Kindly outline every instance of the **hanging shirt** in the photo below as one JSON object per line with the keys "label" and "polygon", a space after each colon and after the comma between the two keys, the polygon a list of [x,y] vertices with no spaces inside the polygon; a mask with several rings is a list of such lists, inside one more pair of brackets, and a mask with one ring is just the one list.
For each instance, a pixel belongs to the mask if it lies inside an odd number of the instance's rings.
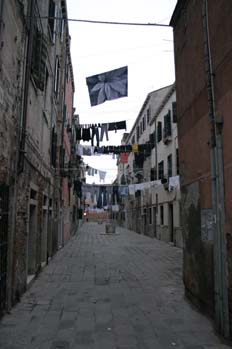
{"label": "hanging shirt", "polygon": [[105,181],[106,173],[105,171],[100,171],[99,169],[99,177],[101,182],[103,179],[103,183]]}
{"label": "hanging shirt", "polygon": [[89,145],[86,145],[82,146],[83,155],[86,156],[90,156],[94,154],[94,147]]}
{"label": "hanging shirt", "polygon": [[125,152],[120,154],[120,159],[121,163],[127,163],[128,161],[128,153]]}
{"label": "hanging shirt", "polygon": [[81,156],[83,155],[83,149],[82,145],[78,144],[76,146],[76,155]]}
{"label": "hanging shirt", "polygon": [[90,132],[90,128],[83,128],[82,131],[82,137],[83,141],[90,141],[91,137]]}
{"label": "hanging shirt", "polygon": [[139,152],[138,151],[138,144],[132,144],[132,151],[135,153]]}
{"label": "hanging shirt", "polygon": [[76,140],[81,140],[82,138],[82,128],[78,127],[76,130]]}
{"label": "hanging shirt", "polygon": [[121,130],[122,129],[126,130],[126,121],[119,121],[121,122],[117,122],[109,123],[109,125],[108,130],[111,131],[115,130],[113,131],[117,132],[117,130]]}

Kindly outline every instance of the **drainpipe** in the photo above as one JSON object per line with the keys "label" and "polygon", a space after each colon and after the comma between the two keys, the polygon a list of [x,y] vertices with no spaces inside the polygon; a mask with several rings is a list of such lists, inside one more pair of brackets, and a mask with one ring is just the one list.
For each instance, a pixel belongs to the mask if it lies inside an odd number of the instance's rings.
{"label": "drainpipe", "polygon": [[24,86],[23,106],[22,109],[22,121],[21,125],[22,129],[21,134],[19,154],[18,171],[19,173],[23,172],[24,168],[24,162],[25,144],[26,138],[27,116],[28,96],[30,79],[32,59],[33,47],[34,25],[34,19],[35,21],[34,12],[35,0],[30,0],[29,11],[28,16],[29,14],[28,26],[27,30],[28,34],[28,41],[26,61],[25,79]]}
{"label": "drainpipe", "polygon": [[3,20],[3,12],[4,0],[2,0],[0,6],[0,32],[1,32]]}
{"label": "drainpipe", "polygon": [[[66,86],[66,72],[67,56],[66,47],[65,50],[65,61],[64,80],[63,94],[62,109],[62,116],[61,135],[61,145],[59,150],[60,152],[59,167],[64,166],[63,157],[64,134],[64,127],[66,108],[65,109],[66,102],[65,104]],[[60,198],[62,214],[60,223],[60,227],[62,231],[61,235],[62,245],[63,248],[64,244],[64,230],[63,211],[64,206],[63,203],[63,178],[61,175],[60,181],[60,185],[61,189]],[[63,173],[64,169],[63,167],[60,171],[60,174]]]}
{"label": "drainpipe", "polygon": [[156,171],[155,178],[157,181],[158,177],[158,161],[157,154],[158,156],[157,149],[157,121],[155,116],[155,167]]}
{"label": "drainpipe", "polygon": [[222,119],[216,115],[214,80],[214,75],[212,65],[212,59],[210,45],[208,11],[208,0],[203,0],[203,10],[202,14],[203,18],[204,43],[205,55],[205,67],[207,78],[209,115],[209,119],[211,126],[211,140],[210,144],[211,170],[212,196],[212,206],[215,219],[214,226],[214,276],[215,316],[215,320],[217,329],[225,338],[229,338],[230,334],[228,300],[228,280],[227,257],[225,235],[224,227],[225,223],[224,188],[224,171],[223,160],[222,137],[222,130],[223,124]]}
{"label": "drainpipe", "polygon": [[[12,184],[12,192],[11,213],[9,218],[11,223],[10,224],[9,234],[8,241],[8,250],[7,273],[9,276],[7,279],[7,311],[10,311],[12,307],[12,301],[14,297],[15,281],[14,258],[14,247],[16,223],[17,207],[18,180],[18,175],[17,168],[19,161],[19,149],[16,153],[15,159],[14,172]],[[23,59],[22,70],[20,77],[20,82],[18,88],[18,97],[19,95],[17,111],[18,119],[22,118],[22,106],[24,85],[25,81],[24,76],[25,78],[26,63]],[[23,56],[24,58],[27,51],[27,35],[25,25],[22,17],[23,27],[22,38],[24,43],[22,48]],[[16,141],[17,149],[21,148],[20,147],[20,128],[21,124],[16,126],[17,133],[17,137]],[[0,10],[0,33],[1,31],[4,5],[6,1],[2,0]]]}

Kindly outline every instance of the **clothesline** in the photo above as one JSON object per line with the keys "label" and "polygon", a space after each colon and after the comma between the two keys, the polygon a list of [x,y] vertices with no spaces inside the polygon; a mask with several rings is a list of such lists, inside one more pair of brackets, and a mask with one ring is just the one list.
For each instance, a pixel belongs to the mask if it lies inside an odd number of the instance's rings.
{"label": "clothesline", "polygon": [[[139,190],[142,191],[146,189],[158,188],[159,187],[163,185],[161,181],[162,180],[156,180],[152,181],[149,181],[141,183],[130,184],[122,185],[118,184],[106,185],[107,189],[112,187],[113,192],[116,192],[116,188],[118,188],[120,192],[121,195],[135,195],[135,192]],[[176,176],[170,177],[169,176],[168,187],[169,191],[170,191],[174,188],[180,189],[180,184],[179,175]],[[101,184],[96,185],[98,184],[90,185],[85,183],[82,187],[82,192],[84,193],[89,192],[95,188],[95,187],[98,188],[102,186]]]}
{"label": "clothesline", "polygon": [[126,120],[122,120],[124,121],[111,122],[107,122],[109,123],[105,122],[100,123],[98,122],[92,123],[80,124],[76,127],[79,128],[89,128],[96,127],[101,128],[103,124],[104,125],[108,125],[110,128],[111,131],[111,125],[113,125],[113,128],[116,124],[121,125],[125,126]]}
{"label": "clothesline", "polygon": [[106,146],[98,147],[87,145],[77,144],[76,147],[76,155],[81,156],[101,155],[102,154],[112,154],[131,153],[131,152],[139,154],[149,155],[151,151],[154,147],[156,143],[152,143],[148,142],[149,143],[139,144],[126,145],[114,146]]}
{"label": "clothesline", "polygon": [[[76,131],[76,141],[80,141],[81,140],[86,141],[90,141],[91,139],[91,144],[93,147],[94,143],[94,138],[96,138],[97,147],[98,145],[99,147],[99,142],[102,142],[105,134],[105,136],[107,141],[109,141],[108,131],[113,131],[117,132],[117,130],[126,130],[126,121],[120,121],[118,122],[109,123],[97,124],[87,124],[77,126]],[[100,134],[99,131],[99,127],[100,129]]]}

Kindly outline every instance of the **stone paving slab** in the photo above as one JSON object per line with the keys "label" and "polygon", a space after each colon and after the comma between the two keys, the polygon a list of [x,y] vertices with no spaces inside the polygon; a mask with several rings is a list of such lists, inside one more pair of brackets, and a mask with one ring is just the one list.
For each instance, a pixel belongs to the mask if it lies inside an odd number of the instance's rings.
{"label": "stone paving slab", "polygon": [[18,304],[13,309],[10,314],[5,315],[0,324],[0,349],[7,349],[167,349],[171,348],[192,349],[224,349],[232,347],[222,342],[216,335],[210,321],[202,315],[187,302],[184,296],[184,288],[182,282],[182,251],[164,242],[137,234],[122,228],[117,227],[117,234],[105,234],[105,226],[93,223],[86,223],[66,245],[63,249],[59,250],[50,263],[40,274]]}

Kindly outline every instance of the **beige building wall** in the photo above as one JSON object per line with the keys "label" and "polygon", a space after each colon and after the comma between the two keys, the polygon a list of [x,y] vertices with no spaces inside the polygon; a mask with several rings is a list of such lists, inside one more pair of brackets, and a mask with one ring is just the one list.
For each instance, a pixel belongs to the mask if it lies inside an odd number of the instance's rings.
{"label": "beige building wall", "polygon": [[[142,190],[134,195],[129,195],[128,199],[124,201],[124,207],[126,214],[126,223],[127,227],[141,233],[155,237],[168,242],[172,242],[177,246],[182,246],[182,236],[180,220],[180,194],[179,185],[169,188],[168,167],[168,156],[172,155],[172,170],[171,177],[176,177],[178,184],[178,162],[177,155],[178,143],[177,126],[175,116],[173,121],[173,114],[175,112],[173,104],[176,100],[175,89],[175,85],[170,85],[159,90],[149,93],[134,124],[131,131],[125,140],[125,144],[143,144],[153,142],[150,156],[147,156],[141,168],[136,168],[134,165],[135,154],[133,152],[129,154],[128,162],[124,167],[124,174],[127,176],[127,184],[151,182],[155,180],[160,180],[158,168],[158,164],[163,161],[163,170],[162,183],[166,177],[166,182],[153,186],[148,190]],[[164,139],[164,117],[170,112],[171,128],[170,136]],[[162,138],[159,142],[157,139],[157,130],[159,122],[162,122]],[[118,171],[118,178],[122,177],[122,164],[119,164]]]}

